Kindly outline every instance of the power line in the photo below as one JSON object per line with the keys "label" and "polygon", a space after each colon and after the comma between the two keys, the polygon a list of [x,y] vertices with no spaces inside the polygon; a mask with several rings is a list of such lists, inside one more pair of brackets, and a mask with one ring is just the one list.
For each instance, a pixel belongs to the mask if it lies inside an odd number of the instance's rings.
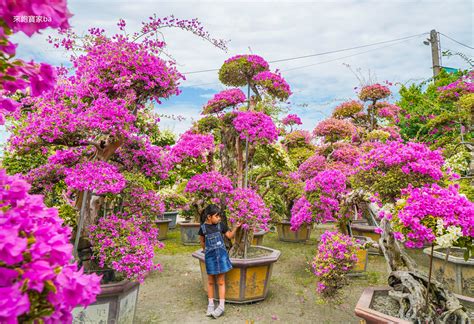
{"label": "power line", "polygon": [[397,42],[397,43],[384,46],[357,53],[345,56],[344,56],[329,60],[311,64],[282,70],[280,71],[285,72],[299,69],[313,66],[331,62],[351,57],[356,56],[370,52],[386,48],[394,46],[406,41],[408,40],[404,40],[404,41]]}
{"label": "power line", "polygon": [[[267,62],[272,63],[281,62],[306,58],[325,55],[336,53],[353,50],[382,44],[399,41],[417,37],[428,34],[428,32],[419,34],[390,40],[363,45],[347,48],[331,51],[302,56],[269,61]],[[210,72],[218,71],[220,69],[206,69],[208,70],[203,70],[181,73],[184,74],[192,74]]]}
{"label": "power line", "polygon": [[440,34],[453,41],[459,44],[460,45],[464,46],[470,49],[474,49],[474,48],[470,46],[460,42],[448,36],[443,33],[440,32]]}

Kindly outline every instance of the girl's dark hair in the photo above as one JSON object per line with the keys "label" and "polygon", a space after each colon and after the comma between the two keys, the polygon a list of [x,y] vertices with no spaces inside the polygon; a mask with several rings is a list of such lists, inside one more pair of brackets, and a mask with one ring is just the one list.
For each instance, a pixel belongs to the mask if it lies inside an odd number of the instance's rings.
{"label": "girl's dark hair", "polygon": [[204,210],[201,215],[201,216],[200,220],[202,225],[206,220],[208,216],[216,214],[221,214],[221,211],[219,207],[218,206],[214,204],[209,204]]}

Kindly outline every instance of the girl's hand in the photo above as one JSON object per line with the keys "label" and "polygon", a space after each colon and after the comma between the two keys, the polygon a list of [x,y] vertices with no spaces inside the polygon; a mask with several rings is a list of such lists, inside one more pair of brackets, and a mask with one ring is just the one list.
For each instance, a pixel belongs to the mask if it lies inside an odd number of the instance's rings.
{"label": "girl's hand", "polygon": [[237,222],[234,226],[235,228],[239,228],[242,224],[241,222]]}

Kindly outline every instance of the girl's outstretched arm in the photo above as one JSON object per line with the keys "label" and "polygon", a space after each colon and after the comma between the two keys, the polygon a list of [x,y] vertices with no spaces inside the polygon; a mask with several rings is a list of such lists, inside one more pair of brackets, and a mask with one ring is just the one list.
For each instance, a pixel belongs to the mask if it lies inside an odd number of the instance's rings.
{"label": "girl's outstretched arm", "polygon": [[236,231],[241,225],[240,223],[236,223],[236,224],[231,231],[227,231],[225,234],[225,235],[228,239],[232,239],[234,236],[236,232]]}

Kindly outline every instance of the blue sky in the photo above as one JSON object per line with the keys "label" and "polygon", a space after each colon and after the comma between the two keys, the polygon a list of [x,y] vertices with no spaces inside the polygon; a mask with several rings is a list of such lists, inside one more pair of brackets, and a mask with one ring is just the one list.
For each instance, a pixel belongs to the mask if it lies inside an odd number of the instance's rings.
{"label": "blue sky", "polygon": [[[472,0],[430,1],[393,0],[389,1],[351,1],[347,0],[319,1],[175,1],[171,2],[155,1],[69,1],[69,7],[74,16],[71,20],[71,25],[80,35],[89,28],[99,26],[113,33],[117,31],[116,23],[120,17],[127,21],[127,30],[133,32],[139,27],[140,23],[153,13],[163,17],[172,14],[179,18],[198,18],[213,37],[230,40],[226,53],[188,33],[176,30],[165,30],[169,53],[177,60],[179,71],[185,72],[219,68],[225,59],[236,54],[257,54],[270,61],[364,45],[423,33],[435,29],[464,43],[473,46]],[[271,70],[280,69],[295,94],[290,98],[293,113],[297,113],[303,120],[303,128],[312,130],[318,121],[329,115],[332,109],[340,102],[355,97],[354,87],[359,86],[359,80],[346,64],[364,78],[380,82],[386,80],[404,84],[422,81],[432,77],[430,48],[422,43],[426,36],[420,36],[409,40],[339,53],[271,64]],[[185,116],[186,120],[182,122],[162,118],[162,127],[180,133],[186,130],[193,119],[199,118],[200,109],[212,95],[226,87],[218,83],[217,72],[190,74],[182,84],[182,94],[164,102],[157,108],[160,113]],[[14,41],[19,42],[18,57],[57,65],[66,63],[68,55],[62,51],[54,49],[45,40],[48,34],[54,35],[55,31],[46,31],[42,34],[29,38],[21,34],[14,36]],[[441,45],[444,50],[460,51],[472,56],[470,50],[442,37]],[[468,65],[458,58],[443,59],[443,65],[466,69]],[[4,129],[1,137],[5,140]]]}

